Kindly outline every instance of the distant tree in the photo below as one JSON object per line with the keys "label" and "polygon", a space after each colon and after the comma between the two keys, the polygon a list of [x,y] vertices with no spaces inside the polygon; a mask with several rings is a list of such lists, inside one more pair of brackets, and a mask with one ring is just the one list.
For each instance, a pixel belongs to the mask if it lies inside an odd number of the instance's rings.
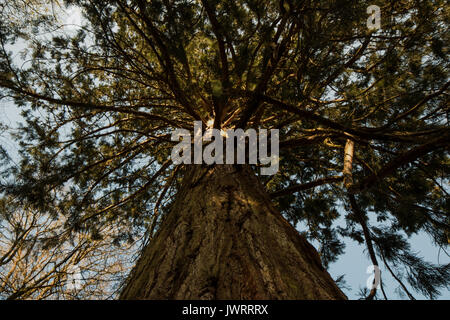
{"label": "distant tree", "polygon": [[7,201],[3,199],[0,203],[0,226],[1,230],[0,245],[0,299],[103,299],[116,296],[120,284],[128,273],[132,266],[131,254],[137,250],[130,245],[120,247],[112,244],[112,236],[116,233],[112,227],[102,227],[101,231],[105,236],[101,239],[93,239],[91,235],[81,232],[70,238],[64,226],[63,216],[59,219],[55,219],[37,212],[18,207],[12,200]]}
{"label": "distant tree", "polygon": [[[447,249],[449,228],[449,179],[448,35],[449,8],[444,1],[361,1],[339,0],[317,1],[189,0],[65,1],[83,10],[83,27],[64,33],[51,13],[12,22],[10,9],[0,11],[0,85],[3,96],[13,98],[27,122],[15,134],[23,156],[19,166],[5,165],[5,178],[1,191],[5,197],[14,197],[36,213],[65,218],[68,236],[90,235],[93,239],[114,237],[117,243],[134,240],[146,229],[145,247],[119,298],[180,298],[233,299],[244,298],[337,299],[346,298],[324,268],[344,252],[344,238],[364,243],[373,265],[384,264],[408,297],[414,297],[405,284],[433,299],[449,282],[449,265],[432,265],[416,255],[407,237],[425,231],[442,250]],[[193,131],[194,119],[218,129],[280,128],[280,170],[275,176],[261,176],[256,165],[174,165],[170,160],[171,134],[176,127]],[[377,4],[381,10],[381,30],[367,28],[367,7]],[[27,43],[19,64],[10,46]],[[294,228],[300,221],[308,227],[301,236]],[[108,235],[103,226],[114,226],[121,232]],[[305,237],[321,243],[318,254]],[[334,223],[343,215],[347,225],[341,228]],[[372,289],[365,298],[374,299],[378,290]],[[28,29],[22,24],[31,18],[33,27]]]}

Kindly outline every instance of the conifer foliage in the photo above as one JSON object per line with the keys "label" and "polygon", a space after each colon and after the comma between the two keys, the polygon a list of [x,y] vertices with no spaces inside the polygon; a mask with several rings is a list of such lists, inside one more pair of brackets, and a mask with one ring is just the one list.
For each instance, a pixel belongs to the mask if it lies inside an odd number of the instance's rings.
{"label": "conifer foliage", "polygon": [[[169,212],[189,165],[175,165],[169,160],[172,148],[171,133],[178,128],[193,130],[193,121],[212,122],[215,129],[280,129],[280,168],[276,175],[259,177],[273,203],[291,224],[307,226],[300,231],[319,244],[319,253],[324,266],[337,260],[345,250],[344,242],[349,239],[365,245],[372,264],[384,267],[397,280],[401,293],[414,300],[414,290],[433,299],[450,283],[450,266],[430,264],[418,255],[408,240],[411,235],[425,232],[444,253],[450,237],[449,156],[450,135],[448,98],[449,76],[449,34],[450,8],[446,1],[380,0],[373,1],[325,0],[316,1],[300,0],[121,0],[19,1],[13,0],[0,3],[0,98],[14,103],[21,111],[25,122],[16,130],[9,129],[20,146],[20,159],[15,161],[2,149],[0,225],[11,229],[2,233],[1,238],[12,238],[10,202],[16,205],[14,212],[33,212],[41,217],[34,223],[42,227],[49,218],[59,224],[54,232],[39,232],[27,242],[19,241],[16,245],[25,246],[36,240],[52,250],[65,241],[77,244],[82,239],[101,251],[105,242],[121,245],[138,241],[150,245],[160,223]],[[41,286],[29,287],[32,282],[22,281],[15,291],[11,286],[6,297],[18,298],[39,297]],[[78,8],[82,14],[81,25],[68,28],[57,14],[66,8]],[[378,5],[381,13],[380,30],[367,28],[369,5]],[[0,251],[0,288],[10,268],[11,251]],[[384,290],[373,290],[364,294],[368,299],[383,298]],[[255,174],[259,174],[258,166],[251,166]],[[14,245],[13,240],[0,243]]]}

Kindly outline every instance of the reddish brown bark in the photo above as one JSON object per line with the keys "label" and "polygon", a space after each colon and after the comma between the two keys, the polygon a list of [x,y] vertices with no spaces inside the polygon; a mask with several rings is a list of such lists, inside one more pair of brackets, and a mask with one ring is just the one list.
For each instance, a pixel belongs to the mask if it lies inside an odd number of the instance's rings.
{"label": "reddish brown bark", "polygon": [[144,250],[121,295],[120,299],[346,299],[322,265],[316,250],[288,223],[274,207],[263,187],[249,168],[220,165],[207,168],[199,166],[192,167],[185,175],[182,188],[178,194],[171,210],[167,215],[155,237]]}

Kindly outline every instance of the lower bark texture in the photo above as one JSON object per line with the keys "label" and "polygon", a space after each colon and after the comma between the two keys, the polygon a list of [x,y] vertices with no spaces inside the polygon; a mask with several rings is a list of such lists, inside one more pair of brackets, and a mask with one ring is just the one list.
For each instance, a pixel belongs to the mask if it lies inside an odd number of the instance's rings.
{"label": "lower bark texture", "polygon": [[288,223],[274,207],[259,181],[250,168],[243,166],[217,165],[213,167],[192,166],[185,176],[182,188],[178,194],[170,213],[166,216],[154,238],[144,250],[119,298],[123,299],[346,299],[322,265],[316,250]]}

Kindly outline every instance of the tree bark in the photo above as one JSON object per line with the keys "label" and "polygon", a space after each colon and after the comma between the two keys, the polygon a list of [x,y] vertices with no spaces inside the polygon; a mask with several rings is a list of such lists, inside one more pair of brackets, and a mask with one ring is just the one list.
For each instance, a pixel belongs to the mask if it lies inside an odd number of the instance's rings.
{"label": "tree bark", "polygon": [[208,167],[193,165],[187,172],[172,208],[163,221],[155,236],[143,251],[121,294],[119,299],[346,299],[322,265],[318,253],[282,216],[273,206],[269,197],[251,169],[245,166],[218,165]]}

